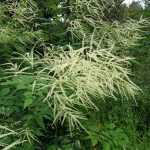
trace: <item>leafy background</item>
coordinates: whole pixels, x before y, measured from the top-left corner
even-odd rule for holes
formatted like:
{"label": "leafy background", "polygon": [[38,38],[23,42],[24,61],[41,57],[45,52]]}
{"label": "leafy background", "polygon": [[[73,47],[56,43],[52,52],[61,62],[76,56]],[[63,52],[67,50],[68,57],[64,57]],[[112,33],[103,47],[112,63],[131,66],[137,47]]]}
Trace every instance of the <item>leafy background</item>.
{"label": "leafy background", "polygon": [[[149,83],[150,35],[150,29],[148,25],[148,21],[140,22],[141,13],[145,19],[150,17],[149,6],[144,10],[135,2],[128,9],[124,6],[120,6],[121,1],[112,1],[115,7],[106,1],[102,0],[99,5],[103,2],[105,7],[100,10],[92,12],[87,11],[87,3],[82,3],[74,6],[74,1],[69,1],[47,0],[43,1],[37,0],[27,0],[13,1],[9,0],[7,1],[0,1],[0,63],[2,64],[0,67],[0,148],[4,150],[10,149],[45,150],[74,150],[78,149],[105,150],[130,150],[134,149],[141,150],[148,150],[150,145],[150,129],[149,131],[150,123],[149,119],[150,113],[149,91],[150,89]],[[90,43],[90,48],[96,48],[98,40],[102,37],[102,44],[100,48],[109,49],[109,45],[113,45],[111,50],[115,56],[122,56],[126,55],[135,57],[130,66],[133,72],[132,80],[143,90],[136,95],[133,101],[131,96],[127,101],[120,95],[115,95],[118,100],[108,97],[96,105],[100,106],[98,111],[78,106],[78,110],[86,114],[86,120],[81,120],[82,127],[75,126],[71,131],[66,121],[62,124],[61,118],[54,124],[54,118],[53,109],[50,109],[48,103],[44,103],[41,99],[43,100],[49,89],[34,91],[34,85],[41,87],[50,83],[41,79],[47,74],[41,71],[42,75],[37,78],[36,74],[37,69],[41,70],[52,62],[47,62],[48,54],[50,54],[52,60],[63,59],[62,52],[80,48],[83,43],[86,47]],[[90,16],[91,13],[102,19],[99,23]],[[99,1],[93,0],[89,8],[90,8]],[[93,32],[93,28],[98,27],[101,23],[101,28]],[[122,31],[127,25],[126,34],[123,34]],[[134,21],[126,22],[130,16]],[[49,76],[53,76],[54,71],[51,71]],[[99,98],[93,97],[96,102]],[[100,16],[96,15],[101,10]],[[86,12],[82,16],[80,12]],[[83,16],[87,18],[83,22]],[[56,60],[55,65],[60,64]],[[84,0],[76,2],[86,2]],[[118,32],[118,37],[114,36]],[[58,71],[56,66],[55,72]],[[80,41],[84,38],[84,42]],[[78,115],[78,111],[74,114]],[[62,15],[64,20],[62,22]],[[35,83],[37,80],[39,84]]]}

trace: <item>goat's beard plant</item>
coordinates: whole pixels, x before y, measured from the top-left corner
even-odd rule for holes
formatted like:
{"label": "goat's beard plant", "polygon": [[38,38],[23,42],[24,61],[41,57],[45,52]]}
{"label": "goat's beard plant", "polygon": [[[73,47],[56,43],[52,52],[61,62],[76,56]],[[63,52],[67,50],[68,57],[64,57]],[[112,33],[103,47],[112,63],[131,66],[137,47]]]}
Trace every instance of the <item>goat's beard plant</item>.
{"label": "goat's beard plant", "polygon": [[[35,79],[33,83],[33,87],[32,90],[33,94],[40,92],[46,93],[44,98],[40,100],[48,104],[53,114],[53,123],[61,122],[62,126],[66,121],[71,132],[75,127],[84,127],[81,123],[81,121],[86,119],[86,112],[91,111],[98,111],[100,102],[105,100],[105,98],[112,98],[117,99],[117,95],[127,99],[130,97],[133,99],[139,88],[130,80],[129,75],[131,75],[129,68],[128,70],[129,62],[130,58],[125,57],[123,58],[116,56],[111,53],[111,49],[102,49],[90,46],[89,48],[84,46],[78,49],[74,49],[70,46],[68,46],[68,50],[66,52],[63,48],[53,49],[48,50],[41,59],[38,55],[34,55],[34,50],[29,54],[23,56],[18,59],[22,59],[22,63],[18,66],[22,68],[25,64],[28,66],[20,70],[17,68],[9,68],[15,76],[20,76],[25,74],[31,76]],[[13,63],[9,65],[14,66]],[[31,103],[29,106],[24,107],[30,107]]]}
{"label": "goat's beard plant", "polygon": [[82,41],[83,37],[88,46],[91,40],[91,36],[93,33],[94,42],[93,40],[93,45],[98,45],[102,48],[105,48],[112,47],[113,44],[113,52],[119,52],[119,53],[124,51],[130,47],[135,45],[136,43],[141,37],[139,33],[141,28],[144,23],[146,23],[144,19],[139,19],[139,21],[133,20],[132,19],[126,20],[121,19],[117,18],[117,14],[113,13],[113,10],[119,10],[118,5],[121,5],[121,0],[120,1],[112,0],[108,1],[104,0],[75,0],[70,7],[72,13],[71,13],[69,18],[73,18],[72,20],[70,19],[70,24],[68,27],[68,31],[71,32],[72,38],[73,39],[77,39]]}
{"label": "goat's beard plant", "polygon": [[[73,19],[69,20],[69,25],[66,31],[71,32],[73,44],[66,47],[65,48],[58,45],[54,45],[50,48],[40,38],[41,47],[44,45],[43,55],[38,54],[36,44],[32,49],[31,53],[27,53],[19,55],[15,63],[21,62],[17,65],[9,62],[10,68],[6,71],[10,73],[11,78],[16,77],[22,77],[22,81],[24,75],[34,77],[32,92],[35,96],[39,91],[45,97],[36,97],[44,103],[48,104],[49,108],[53,115],[53,123],[61,122],[62,126],[64,122],[71,131],[76,128],[85,128],[82,124],[82,120],[86,120],[86,115],[88,111],[98,111],[101,101],[105,101],[105,98],[117,99],[118,95],[125,99],[132,98],[133,100],[139,89],[129,78],[131,74],[129,67],[130,67],[130,58],[123,56],[117,56],[114,52],[126,49],[128,47],[134,44],[136,40],[140,38],[138,32],[141,27],[142,19],[140,22],[130,21],[123,23],[119,23],[118,21],[106,20],[105,11],[108,4],[106,0],[97,1],[97,0],[88,1],[84,0],[76,1],[70,4],[70,12],[69,17]],[[31,108],[33,101],[24,104],[26,108]],[[73,42],[77,40],[79,48],[75,47],[76,43]],[[113,6],[115,7],[115,2],[112,1]],[[21,18],[25,19],[25,13]]]}

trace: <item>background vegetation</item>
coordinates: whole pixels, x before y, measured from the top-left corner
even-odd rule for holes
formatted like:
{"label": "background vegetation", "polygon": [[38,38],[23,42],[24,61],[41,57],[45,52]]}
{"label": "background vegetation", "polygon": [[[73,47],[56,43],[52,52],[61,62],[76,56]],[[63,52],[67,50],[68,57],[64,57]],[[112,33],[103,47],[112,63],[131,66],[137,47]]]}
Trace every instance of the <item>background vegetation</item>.
{"label": "background vegetation", "polygon": [[11,149],[18,150],[82,150],[86,149],[91,150],[148,150],[150,146],[150,123],[149,118],[150,114],[149,105],[150,107],[149,97],[150,85],[149,87],[150,34],[149,21],[150,13],[149,2],[145,0],[146,6],[144,10],[138,3],[134,3],[128,8],[122,4],[123,0],[69,0],[65,1],[55,0],[0,0],[0,67],[0,149],[5,150]]}

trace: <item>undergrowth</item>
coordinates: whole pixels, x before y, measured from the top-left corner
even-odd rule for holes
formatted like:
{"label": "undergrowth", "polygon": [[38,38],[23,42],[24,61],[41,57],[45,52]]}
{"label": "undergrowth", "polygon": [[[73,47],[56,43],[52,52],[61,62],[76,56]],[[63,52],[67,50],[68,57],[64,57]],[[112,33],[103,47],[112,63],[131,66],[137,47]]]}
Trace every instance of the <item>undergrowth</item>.
{"label": "undergrowth", "polygon": [[148,20],[141,18],[139,20],[127,19],[121,19],[118,12],[121,12],[121,1],[113,0],[109,1],[105,0],[83,0],[67,1],[49,0],[42,1],[36,0],[17,0],[13,1],[10,0],[6,1],[0,1],[0,50],[1,54],[0,79],[0,148],[4,150],[12,149],[21,150],[74,150],[78,149],[105,150],[129,150],[133,149],[140,150],[147,150],[149,146],[149,123],[146,123],[148,114],[146,104],[141,101],[142,90],[132,80],[138,83],[132,72],[132,65],[136,66],[135,61],[132,57],[135,50],[143,39],[143,30],[148,24]]}

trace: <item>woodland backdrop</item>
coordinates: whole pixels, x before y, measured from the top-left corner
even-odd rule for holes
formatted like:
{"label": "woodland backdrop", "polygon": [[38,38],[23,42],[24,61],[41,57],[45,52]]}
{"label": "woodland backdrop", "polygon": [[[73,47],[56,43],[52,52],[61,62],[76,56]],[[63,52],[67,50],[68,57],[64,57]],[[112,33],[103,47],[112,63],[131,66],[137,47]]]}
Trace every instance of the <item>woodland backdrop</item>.
{"label": "woodland backdrop", "polygon": [[134,2],[128,7],[122,4],[123,0],[37,0],[0,0],[0,149],[5,150],[100,150],[149,150],[150,144],[150,66],[150,26],[149,22],[150,12],[150,4],[148,0],[145,0],[145,8],[143,9],[138,2]]}

